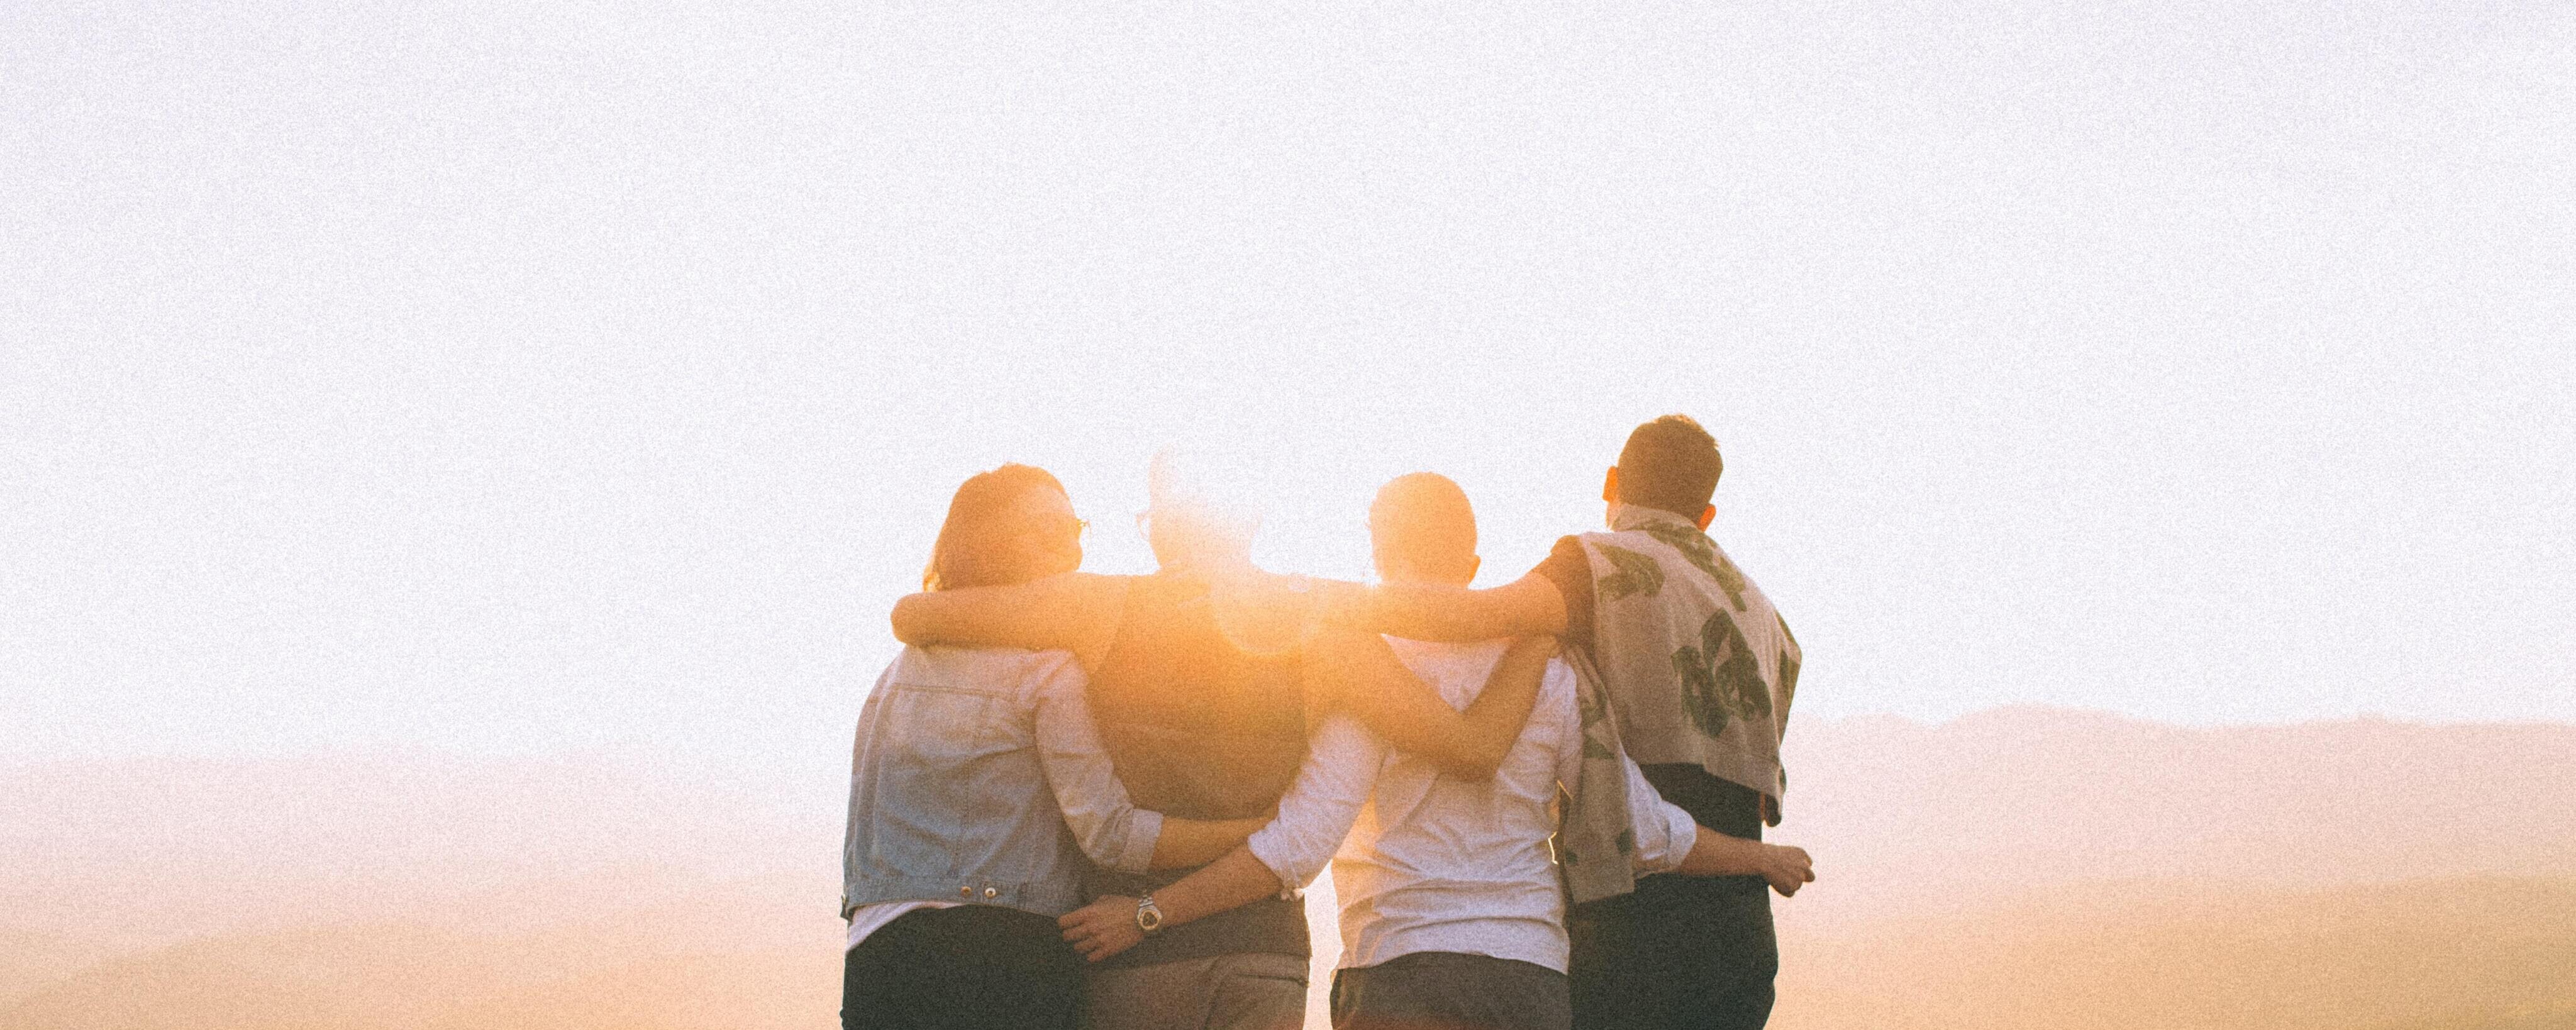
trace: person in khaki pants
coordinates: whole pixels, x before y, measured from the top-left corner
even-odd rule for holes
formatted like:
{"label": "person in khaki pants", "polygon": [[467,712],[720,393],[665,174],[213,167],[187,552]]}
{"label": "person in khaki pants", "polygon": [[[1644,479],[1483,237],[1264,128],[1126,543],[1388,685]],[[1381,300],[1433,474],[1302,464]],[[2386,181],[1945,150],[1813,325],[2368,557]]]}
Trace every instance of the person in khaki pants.
{"label": "person in khaki pants", "polygon": [[1092,1030],[1192,1030],[1202,1027],[1248,1030],[1296,1030],[1303,1027],[1309,959],[1281,953],[1249,952],[1168,961],[1132,967],[1098,969],[1087,979],[1083,1026]]}

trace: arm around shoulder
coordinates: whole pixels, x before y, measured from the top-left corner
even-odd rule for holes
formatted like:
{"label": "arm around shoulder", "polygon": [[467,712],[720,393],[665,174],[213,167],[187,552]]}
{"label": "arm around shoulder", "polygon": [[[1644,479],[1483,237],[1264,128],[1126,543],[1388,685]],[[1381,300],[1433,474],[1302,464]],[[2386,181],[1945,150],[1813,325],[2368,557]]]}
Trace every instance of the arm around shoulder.
{"label": "arm around shoulder", "polygon": [[1466,779],[1489,779],[1519,736],[1535,703],[1547,662],[1556,653],[1553,637],[1525,637],[1515,641],[1489,677],[1483,691],[1464,712],[1455,709],[1397,660],[1383,639],[1374,634],[1345,630],[1324,630],[1307,643],[1305,668],[1310,694],[1349,714],[1396,748],[1434,762],[1444,773]]}
{"label": "arm around shoulder", "polygon": [[1389,583],[1374,587],[1346,586],[1330,607],[1335,620],[1354,627],[1414,640],[1462,642],[1526,635],[1562,633],[1567,626],[1566,605],[1554,582],[1535,572],[1503,586],[1483,589],[1424,583]]}
{"label": "arm around shoulder", "polygon": [[1125,578],[1073,572],[1017,584],[965,588],[912,594],[898,600],[890,616],[895,637],[908,645],[988,646],[1071,651],[1086,669],[1097,663],[1114,636],[1126,585]]}

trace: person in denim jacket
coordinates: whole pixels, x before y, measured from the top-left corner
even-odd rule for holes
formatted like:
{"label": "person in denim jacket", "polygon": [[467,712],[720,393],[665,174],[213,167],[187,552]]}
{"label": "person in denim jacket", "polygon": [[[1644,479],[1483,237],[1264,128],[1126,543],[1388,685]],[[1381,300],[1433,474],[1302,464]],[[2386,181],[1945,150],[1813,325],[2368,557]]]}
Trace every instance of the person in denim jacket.
{"label": "person in denim jacket", "polygon": [[[1135,807],[1099,741],[1087,704],[1083,669],[1062,651],[908,646],[886,669],[865,704],[856,733],[843,867],[842,913],[849,922],[842,1017],[844,1027],[1073,1027],[1080,1005],[1084,963],[1062,939],[1055,918],[1082,905],[1084,858],[1127,872],[1202,864],[1226,853],[1267,820],[1180,820]],[[1081,524],[1056,478],[1032,466],[1007,465],[968,479],[954,496],[923,582],[928,590],[1022,582],[1079,567]]]}

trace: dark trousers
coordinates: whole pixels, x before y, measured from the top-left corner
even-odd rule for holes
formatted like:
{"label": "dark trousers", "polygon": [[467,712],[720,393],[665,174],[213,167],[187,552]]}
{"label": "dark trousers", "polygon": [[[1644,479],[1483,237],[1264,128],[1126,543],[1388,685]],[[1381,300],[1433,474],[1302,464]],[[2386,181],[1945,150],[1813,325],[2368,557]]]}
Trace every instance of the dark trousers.
{"label": "dark trousers", "polygon": [[[1760,1030],[1773,1008],[1778,951],[1767,883],[1758,876],[1711,878],[1656,875],[1642,878],[1633,894],[1583,905],[1569,916],[1573,1026],[1586,1030]],[[1647,766],[1647,776],[1666,799],[1690,812],[1701,825],[1740,838],[1761,839],[1761,794],[1709,776],[1695,767]]]}
{"label": "dark trousers", "polygon": [[845,957],[843,1030],[1015,1030],[1019,1028],[1074,1029],[1082,996],[1083,962],[1062,939],[1054,919],[1020,910],[991,906],[972,905],[907,913],[871,934]]}
{"label": "dark trousers", "polygon": [[1330,996],[1331,1020],[1336,1030],[1568,1030],[1571,1020],[1567,975],[1527,962],[1452,952],[1419,952],[1400,956],[1374,966],[1342,969],[1334,975]]}

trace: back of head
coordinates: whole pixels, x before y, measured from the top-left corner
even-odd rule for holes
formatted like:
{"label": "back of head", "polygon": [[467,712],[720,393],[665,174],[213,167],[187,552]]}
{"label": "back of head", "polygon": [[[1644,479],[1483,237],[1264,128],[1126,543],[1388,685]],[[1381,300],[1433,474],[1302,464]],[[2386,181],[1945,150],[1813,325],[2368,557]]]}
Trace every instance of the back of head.
{"label": "back of head", "polygon": [[1371,505],[1369,520],[1377,566],[1382,579],[1419,579],[1462,585],[1472,581],[1478,564],[1476,522],[1468,497],[1452,480],[1434,473],[1422,472],[1397,477],[1382,487]]}
{"label": "back of head", "polygon": [[[1041,490],[1062,498],[1065,489],[1051,473],[1030,465],[1007,464],[969,477],[954,493],[923,578],[924,589],[930,591],[1021,582],[1079,566],[1078,520],[1063,526],[1038,525],[1028,516],[1026,500]],[[1071,533],[1070,540],[1055,540],[1050,533]],[[1068,542],[1072,548],[1069,566],[1062,548]],[[1062,518],[1071,520],[1069,502]]]}
{"label": "back of head", "polygon": [[1252,540],[1261,520],[1246,469],[1204,453],[1164,450],[1154,455],[1149,470],[1148,538],[1159,563],[1167,568],[1209,568],[1248,563]]}
{"label": "back of head", "polygon": [[1715,439],[1694,420],[1683,414],[1670,414],[1638,426],[1629,437],[1618,460],[1618,490],[1620,502],[1657,509],[1696,519],[1707,508],[1724,466]]}

